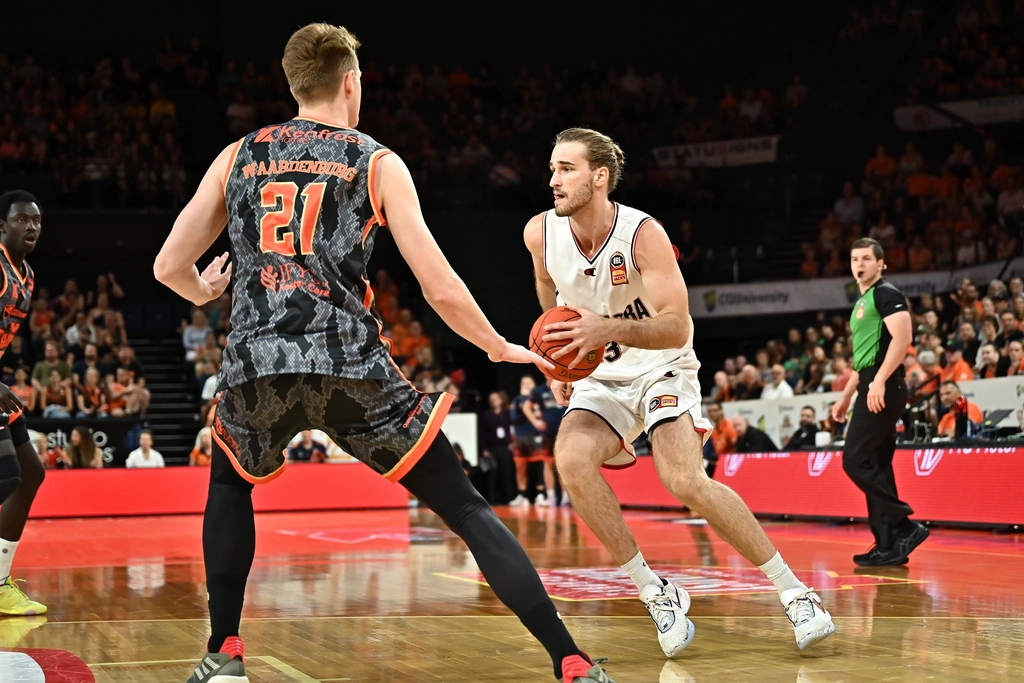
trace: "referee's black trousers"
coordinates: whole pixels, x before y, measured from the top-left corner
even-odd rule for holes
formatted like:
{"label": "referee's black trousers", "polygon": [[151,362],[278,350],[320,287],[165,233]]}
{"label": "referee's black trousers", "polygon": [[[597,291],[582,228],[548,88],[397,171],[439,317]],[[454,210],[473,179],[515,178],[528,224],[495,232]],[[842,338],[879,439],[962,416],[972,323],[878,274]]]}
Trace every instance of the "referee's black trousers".
{"label": "referee's black trousers", "polygon": [[913,512],[911,507],[899,499],[892,465],[896,444],[896,424],[904,412],[908,393],[902,369],[898,368],[886,383],[883,411],[876,413],[871,412],[866,404],[869,386],[878,370],[878,366],[865,369],[860,373],[857,398],[846,434],[843,459],[844,470],[850,478],[866,495],[869,523],[878,548],[889,549],[893,544],[897,531]]}

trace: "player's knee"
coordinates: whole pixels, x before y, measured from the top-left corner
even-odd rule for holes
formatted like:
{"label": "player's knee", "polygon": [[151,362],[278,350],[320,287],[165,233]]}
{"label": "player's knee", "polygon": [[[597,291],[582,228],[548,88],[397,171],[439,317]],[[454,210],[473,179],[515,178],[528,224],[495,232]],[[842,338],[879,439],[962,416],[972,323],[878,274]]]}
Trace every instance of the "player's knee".
{"label": "player's knee", "polygon": [[697,476],[679,472],[674,472],[661,477],[662,483],[677,499],[690,506],[696,506],[703,500],[709,481],[706,476]]}
{"label": "player's knee", "polygon": [[36,457],[31,462],[35,463],[28,467],[23,467],[21,473],[21,487],[32,491],[33,493],[41,487],[45,479],[45,470]]}

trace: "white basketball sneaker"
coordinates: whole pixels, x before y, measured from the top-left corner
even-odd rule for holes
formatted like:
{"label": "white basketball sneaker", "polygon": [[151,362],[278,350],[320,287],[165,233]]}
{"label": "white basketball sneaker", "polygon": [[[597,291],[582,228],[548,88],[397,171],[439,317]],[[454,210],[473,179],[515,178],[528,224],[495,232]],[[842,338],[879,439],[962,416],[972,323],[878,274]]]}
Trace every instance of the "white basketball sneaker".
{"label": "white basketball sneaker", "polygon": [[551,505],[548,500],[547,496],[543,493],[538,493],[534,500],[534,506],[539,507],[550,507]]}
{"label": "white basketball sneaker", "polygon": [[831,635],[836,629],[829,613],[823,608],[820,598],[811,588],[799,595],[791,601],[785,608],[786,613],[794,627],[796,643],[799,649],[804,650]]}
{"label": "white basketball sneaker", "polygon": [[530,501],[522,495],[517,495],[513,500],[508,503],[509,507],[530,507]]}
{"label": "white basketball sneaker", "polygon": [[691,602],[687,591],[679,589],[666,581],[664,586],[647,585],[641,590],[640,599],[645,605],[658,630],[659,642],[666,656],[672,658],[688,646],[693,639],[695,628],[692,622],[685,616]]}

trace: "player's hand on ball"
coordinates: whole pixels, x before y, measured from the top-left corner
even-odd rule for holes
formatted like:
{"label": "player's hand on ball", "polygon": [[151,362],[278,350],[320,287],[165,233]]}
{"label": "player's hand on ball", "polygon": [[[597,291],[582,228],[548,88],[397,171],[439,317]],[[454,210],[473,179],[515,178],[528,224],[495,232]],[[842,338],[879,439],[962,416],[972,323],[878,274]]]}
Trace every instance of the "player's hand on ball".
{"label": "player's hand on ball", "polygon": [[532,363],[550,370],[554,370],[554,365],[537,354],[522,346],[505,342],[504,348],[497,352],[488,354],[488,358],[493,362],[506,362],[522,364],[528,364]]}
{"label": "player's hand on ball", "polygon": [[608,320],[593,312],[579,306],[567,306],[581,317],[571,321],[552,323],[545,325],[546,334],[541,338],[545,342],[564,340],[569,342],[559,350],[551,354],[551,358],[556,360],[564,357],[562,363],[571,358],[568,368],[575,368],[591,350],[604,348],[607,343],[612,340],[608,337]]}
{"label": "player's hand on ball", "polygon": [[[201,279],[205,281],[210,287],[210,300],[220,297],[230,283],[232,271],[232,264],[228,263],[229,254],[227,252],[215,258],[206,268],[201,275]],[[192,302],[198,305],[200,302]]]}
{"label": "player's hand on ball", "polygon": [[840,399],[833,404],[831,411],[833,421],[837,423],[843,423],[846,419],[846,415],[849,405],[849,401],[847,400]]}
{"label": "player's hand on ball", "polygon": [[558,405],[565,407],[568,407],[573,390],[573,384],[559,381],[557,380],[552,380],[550,384],[550,388]]}

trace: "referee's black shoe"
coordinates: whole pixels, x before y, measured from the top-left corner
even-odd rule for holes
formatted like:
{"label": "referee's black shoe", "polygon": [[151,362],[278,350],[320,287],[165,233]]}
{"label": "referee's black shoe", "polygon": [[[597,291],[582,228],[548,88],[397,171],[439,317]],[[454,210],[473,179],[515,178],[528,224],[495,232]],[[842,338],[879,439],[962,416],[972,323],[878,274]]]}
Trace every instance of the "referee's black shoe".
{"label": "referee's black shoe", "polygon": [[885,550],[875,548],[865,556],[855,556],[855,562],[861,566],[896,566],[906,564],[910,555],[930,534],[930,530],[922,524],[908,520],[903,529],[896,539],[892,548]]}

